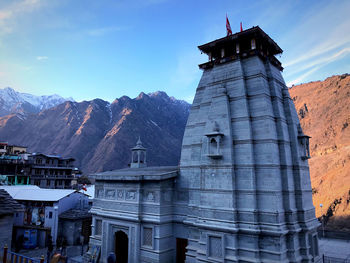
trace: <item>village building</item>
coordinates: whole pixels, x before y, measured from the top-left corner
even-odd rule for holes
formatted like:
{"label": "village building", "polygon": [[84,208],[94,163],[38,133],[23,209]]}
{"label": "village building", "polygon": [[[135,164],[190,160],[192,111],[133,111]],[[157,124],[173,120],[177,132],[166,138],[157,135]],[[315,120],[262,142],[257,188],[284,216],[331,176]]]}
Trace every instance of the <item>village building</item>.
{"label": "village building", "polygon": [[50,155],[39,153],[34,153],[32,154],[27,152],[27,147],[12,145],[10,145],[6,142],[0,142],[0,184],[5,185],[36,185],[42,188],[59,189],[72,189],[75,184],[77,184],[77,179],[81,174],[78,168],[74,167],[75,158],[63,158],[57,155]]}
{"label": "village building", "polygon": [[60,227],[65,227],[65,225],[59,223],[59,217],[72,209],[86,211],[89,209],[88,196],[75,190],[61,189],[42,189],[37,186],[29,185],[25,185],[23,186],[0,186],[0,189],[4,190],[16,201],[24,207],[23,212],[16,212],[14,216],[13,241],[15,244],[19,240],[24,240],[23,247],[25,248],[46,247],[48,235],[51,235],[54,245],[58,239],[59,240],[65,238],[71,240],[67,237],[72,234],[70,227],[61,230]]}
{"label": "village building", "polygon": [[10,145],[6,142],[0,142],[0,184],[11,185],[25,185],[30,184],[30,169],[31,167],[29,159],[30,154],[27,151],[27,147],[22,146]]}
{"label": "village building", "polygon": [[147,167],[145,149],[140,139],[133,149],[130,168],[103,172],[95,174],[95,197],[92,209],[93,221],[90,256],[99,257],[101,262],[106,262],[109,253],[116,252],[117,262],[188,262],[317,262],[321,260],[318,249],[317,228],[319,224],[315,216],[315,210],[313,205],[308,162],[309,154],[308,144],[309,136],[303,134],[294,105],[282,76],[282,65],[275,56],[282,53],[282,49],[259,27],[254,27],[200,46],[200,51],[208,55],[208,62],[198,65],[203,71],[190,112],[183,139],[180,167]]}
{"label": "village building", "polygon": [[31,168],[30,181],[31,184],[36,185],[42,188],[61,189],[71,189],[74,182],[76,182],[76,176],[80,174],[79,168],[74,167],[75,158],[63,158],[57,155],[50,155],[39,153],[33,153],[31,156],[31,160],[32,164]]}
{"label": "village building", "polygon": [[0,142],[0,155],[14,155],[23,154],[27,153],[27,147],[25,146],[13,145],[9,145],[8,142]]}
{"label": "village building", "polygon": [[14,218],[15,214],[23,211],[24,209],[21,205],[14,200],[5,190],[1,189],[0,190],[0,247],[1,249],[5,247],[6,246],[11,250],[12,231],[13,227]]}

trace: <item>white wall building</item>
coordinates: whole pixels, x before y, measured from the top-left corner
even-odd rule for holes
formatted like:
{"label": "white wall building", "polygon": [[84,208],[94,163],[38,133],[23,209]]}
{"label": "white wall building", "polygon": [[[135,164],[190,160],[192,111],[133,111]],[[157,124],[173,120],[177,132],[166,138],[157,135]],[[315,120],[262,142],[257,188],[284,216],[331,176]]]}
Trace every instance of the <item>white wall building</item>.
{"label": "white wall building", "polygon": [[43,247],[48,234],[51,234],[53,242],[55,243],[57,239],[58,227],[58,218],[61,213],[73,208],[82,208],[88,206],[88,196],[75,190],[61,189],[42,189],[36,186],[29,185],[27,186],[0,186],[0,189],[6,190],[11,196],[14,199],[25,206],[25,212],[20,212],[15,214],[14,223],[14,230],[17,238],[21,235],[28,229],[37,229],[36,233],[37,246]]}

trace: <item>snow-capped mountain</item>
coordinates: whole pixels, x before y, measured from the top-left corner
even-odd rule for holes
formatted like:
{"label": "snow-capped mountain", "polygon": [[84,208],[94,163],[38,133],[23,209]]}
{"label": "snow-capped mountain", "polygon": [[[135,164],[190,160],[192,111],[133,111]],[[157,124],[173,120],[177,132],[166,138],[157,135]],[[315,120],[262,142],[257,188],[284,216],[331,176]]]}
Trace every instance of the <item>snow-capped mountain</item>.
{"label": "snow-capped mountain", "polygon": [[0,116],[16,113],[24,114],[31,113],[37,113],[41,111],[55,106],[65,102],[66,101],[75,101],[71,98],[66,99],[56,94],[52,95],[36,96],[31,94],[18,92],[11,88],[7,87],[8,88],[0,89]]}

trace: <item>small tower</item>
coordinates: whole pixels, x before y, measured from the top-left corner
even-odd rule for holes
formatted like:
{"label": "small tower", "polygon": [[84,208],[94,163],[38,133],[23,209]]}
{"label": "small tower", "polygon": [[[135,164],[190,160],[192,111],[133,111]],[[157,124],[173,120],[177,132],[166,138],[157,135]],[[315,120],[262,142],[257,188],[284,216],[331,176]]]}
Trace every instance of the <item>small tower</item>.
{"label": "small tower", "polygon": [[132,158],[130,166],[132,168],[137,168],[146,167],[146,148],[144,148],[140,139],[140,136],[135,147],[131,149],[132,153]]}

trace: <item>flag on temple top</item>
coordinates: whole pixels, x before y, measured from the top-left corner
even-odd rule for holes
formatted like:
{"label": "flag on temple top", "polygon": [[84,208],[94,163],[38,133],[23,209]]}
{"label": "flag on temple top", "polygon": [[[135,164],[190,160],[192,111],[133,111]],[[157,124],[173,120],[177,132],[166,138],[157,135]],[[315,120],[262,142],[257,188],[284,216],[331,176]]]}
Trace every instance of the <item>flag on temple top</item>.
{"label": "flag on temple top", "polygon": [[232,31],[230,25],[227,15],[226,16],[226,22],[227,36],[232,35]]}
{"label": "flag on temple top", "polygon": [[242,22],[240,22],[240,32],[244,31],[243,30],[242,26]]}
{"label": "flag on temple top", "polygon": [[87,187],[85,183],[82,188],[84,191],[87,191]]}

